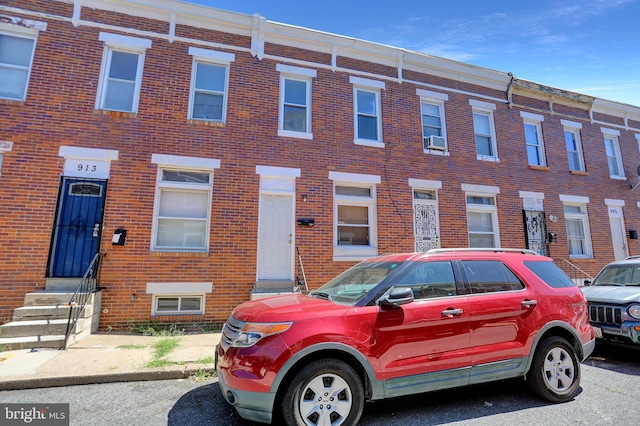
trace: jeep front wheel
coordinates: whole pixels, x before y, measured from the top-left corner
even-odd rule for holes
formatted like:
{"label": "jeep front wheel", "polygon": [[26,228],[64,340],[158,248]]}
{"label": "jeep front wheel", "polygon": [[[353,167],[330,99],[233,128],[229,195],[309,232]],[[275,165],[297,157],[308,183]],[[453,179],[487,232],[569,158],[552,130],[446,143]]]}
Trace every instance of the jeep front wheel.
{"label": "jeep front wheel", "polygon": [[321,425],[342,426],[356,425],[361,416],[364,404],[364,399],[362,382],[352,367],[340,360],[334,359],[321,359],[311,363],[300,371],[290,383],[281,401],[282,414],[287,425],[292,426],[306,425],[311,426]]}
{"label": "jeep front wheel", "polygon": [[527,377],[529,386],[533,392],[542,398],[555,403],[559,403],[569,401],[574,397],[578,390],[580,379],[580,365],[575,351],[565,339],[558,337],[550,337],[543,341],[536,351],[534,357],[533,362]]}

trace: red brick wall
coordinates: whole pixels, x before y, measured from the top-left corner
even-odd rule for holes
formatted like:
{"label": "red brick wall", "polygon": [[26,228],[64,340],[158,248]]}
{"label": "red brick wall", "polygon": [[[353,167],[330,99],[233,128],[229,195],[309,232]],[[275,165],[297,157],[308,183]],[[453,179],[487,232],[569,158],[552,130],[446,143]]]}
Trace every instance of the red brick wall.
{"label": "red brick wall", "polygon": [[[40,17],[49,24],[47,30],[40,33],[26,102],[0,102],[0,140],[13,141],[13,150],[5,154],[0,183],[0,320],[8,318],[27,292],[43,288],[63,159],[57,155],[60,145],[118,150],[119,158],[111,164],[101,252],[106,253],[101,270],[101,285],[105,287],[101,328],[120,327],[150,319],[151,296],[146,294],[147,282],[213,282],[213,294],[207,297],[206,316],[153,318],[168,321],[223,321],[234,306],[248,298],[255,281],[259,179],[255,165],[299,168],[302,176],[296,180],[296,217],[315,217],[315,227],[296,227],[296,246],[300,248],[309,285],[314,289],[352,263],[333,261],[333,182],[327,178],[330,171],[379,175],[382,183],[377,186],[377,220],[379,253],[413,251],[412,195],[408,178],[443,181],[438,194],[442,247],[468,246],[465,198],[461,183],[499,186],[497,198],[501,246],[524,247],[520,191],[543,192],[546,215],[557,215],[559,222],[549,222],[549,231],[558,233],[558,242],[551,247],[552,257],[569,258],[563,212],[558,194],[589,196],[588,212],[595,259],[575,262],[593,274],[614,257],[604,197],[625,200],[624,214],[627,229],[639,229],[638,192],[631,192],[627,181],[610,180],[600,124],[591,124],[584,109],[556,106],[556,111],[580,117],[587,175],[571,175],[568,170],[561,119],[567,115],[544,113],[543,131],[548,170],[532,170],[527,164],[521,110],[496,101],[495,122],[500,162],[478,161],[476,155],[470,99],[479,97],[451,91],[444,109],[450,156],[427,155],[422,150],[420,108],[416,88],[437,89],[386,80],[381,100],[385,149],[353,145],[353,88],[348,73],[319,68],[313,82],[313,140],[277,137],[279,76],[274,59],[261,60],[237,50],[231,67],[226,125],[214,126],[187,121],[192,59],[188,54],[189,43],[152,38],[153,45],[146,53],[138,114],[124,114],[94,110],[103,49],[98,29]],[[150,246],[157,167],[150,162],[153,153],[220,159],[221,164],[214,174],[209,254],[150,252]],[[87,11],[84,18],[151,31],[167,31],[166,22],[134,19],[122,14]],[[413,72],[404,72],[405,78],[506,100],[504,92]],[[620,139],[626,174],[634,184],[639,156],[635,135],[622,129]],[[249,38],[179,26],[182,35],[248,47]],[[330,66],[330,55],[268,44],[268,52]],[[340,57],[338,65],[395,77],[396,69]],[[29,7],[69,15],[70,9],[57,2],[28,2]],[[126,246],[112,246],[109,237],[121,226],[128,230]],[[519,96],[516,103],[544,110],[549,103]],[[620,124],[620,118],[597,115],[596,120]],[[639,240],[629,240],[631,254],[640,253]],[[8,1],[16,8],[27,3]]]}

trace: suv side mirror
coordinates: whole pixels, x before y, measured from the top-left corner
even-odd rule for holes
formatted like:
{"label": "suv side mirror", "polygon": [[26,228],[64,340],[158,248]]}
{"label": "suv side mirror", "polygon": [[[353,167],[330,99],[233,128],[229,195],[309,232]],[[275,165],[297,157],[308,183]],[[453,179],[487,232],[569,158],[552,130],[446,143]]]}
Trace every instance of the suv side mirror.
{"label": "suv side mirror", "polygon": [[592,283],[593,282],[589,279],[585,279],[583,283],[584,286],[590,286]]}
{"label": "suv side mirror", "polygon": [[401,305],[413,302],[414,298],[413,292],[410,288],[404,287],[393,287],[391,291],[386,294],[379,299],[378,303],[380,306],[392,308],[397,308]]}

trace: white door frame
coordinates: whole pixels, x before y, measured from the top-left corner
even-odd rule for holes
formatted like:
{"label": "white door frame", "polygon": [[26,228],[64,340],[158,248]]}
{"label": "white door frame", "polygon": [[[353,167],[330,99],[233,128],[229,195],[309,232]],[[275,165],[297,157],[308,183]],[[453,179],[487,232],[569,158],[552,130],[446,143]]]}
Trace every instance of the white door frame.
{"label": "white door frame", "polygon": [[605,199],[605,203],[608,208],[608,213],[610,224],[611,235],[615,260],[622,260],[629,256],[627,237],[625,229],[623,213],[623,207],[625,203],[623,200],[617,200]]}
{"label": "white door frame", "polygon": [[[258,232],[256,242],[257,255],[256,262],[256,280],[267,279],[271,279],[294,280],[295,268],[294,256],[295,240],[295,229],[296,193],[295,188],[296,178],[300,176],[300,169],[286,168],[282,167],[256,166],[256,172],[260,177],[259,205],[258,220]],[[264,247],[260,239],[262,227],[266,226],[263,215],[264,211],[263,201],[264,196],[274,196],[291,197],[291,207],[289,231],[290,245],[290,264],[288,276],[274,278],[270,277],[265,278],[264,271],[260,270],[260,262],[262,250],[268,250],[268,247]]]}

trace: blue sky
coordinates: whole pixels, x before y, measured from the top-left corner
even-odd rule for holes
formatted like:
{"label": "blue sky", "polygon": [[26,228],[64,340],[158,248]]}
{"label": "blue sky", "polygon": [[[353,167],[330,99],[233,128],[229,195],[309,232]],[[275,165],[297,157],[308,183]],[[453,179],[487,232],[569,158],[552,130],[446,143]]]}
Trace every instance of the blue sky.
{"label": "blue sky", "polygon": [[188,2],[246,14],[259,13],[269,20],[362,39],[430,54],[513,74],[517,77],[547,85],[633,105],[640,106],[640,0],[539,0],[535,1],[503,0],[447,0],[443,1],[383,0],[295,0],[188,0]]}

